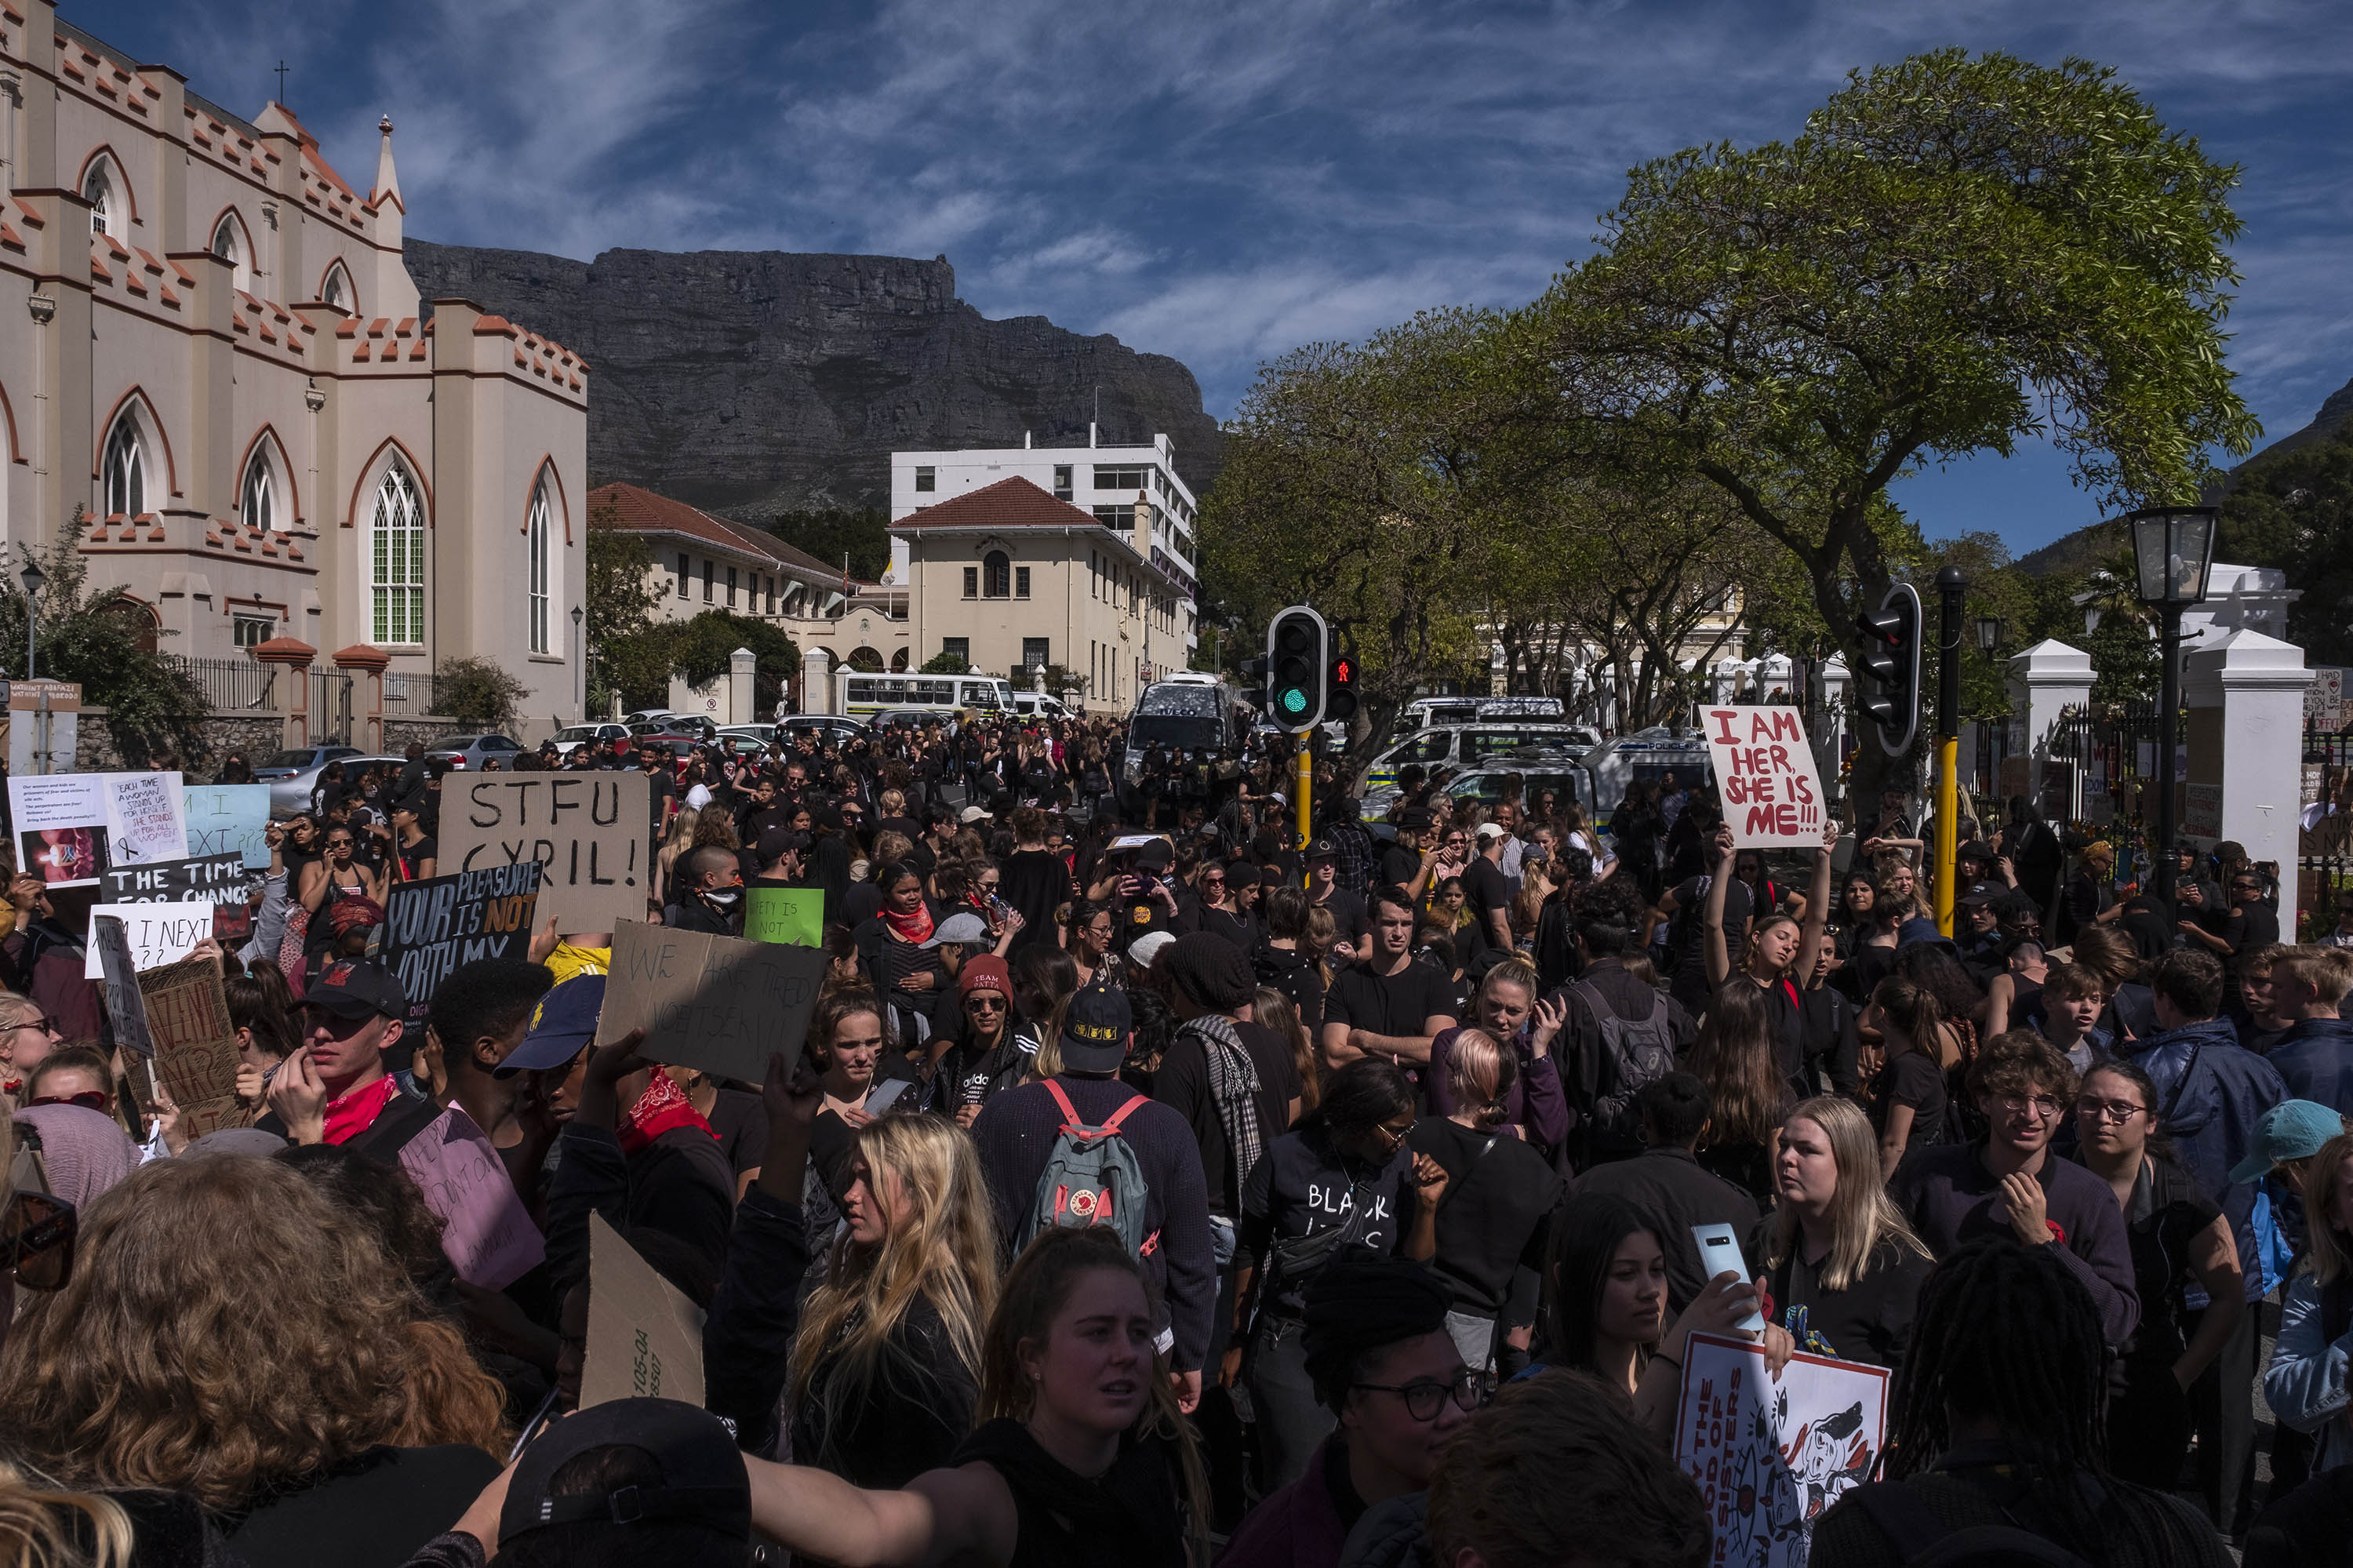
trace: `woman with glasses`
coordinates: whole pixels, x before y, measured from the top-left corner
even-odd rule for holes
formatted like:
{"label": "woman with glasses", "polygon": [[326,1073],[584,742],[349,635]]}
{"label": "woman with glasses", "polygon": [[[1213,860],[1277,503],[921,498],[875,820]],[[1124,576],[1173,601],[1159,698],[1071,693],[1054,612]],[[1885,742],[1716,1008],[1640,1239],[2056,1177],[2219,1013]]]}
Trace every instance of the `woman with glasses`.
{"label": "woman with glasses", "polygon": [[333,823],[327,829],[323,841],[324,857],[304,866],[298,895],[302,906],[312,915],[314,930],[320,911],[330,899],[359,895],[380,905],[383,898],[382,879],[373,868],[355,858],[357,841],[355,831],[344,823]]}
{"label": "woman with glasses", "polygon": [[[2189,1446],[2193,1420],[2187,1390],[2227,1346],[2244,1311],[2242,1271],[2229,1221],[2180,1165],[2154,1113],[2159,1098],[2146,1072],[2127,1061],[2101,1062],[2084,1075],[2072,1107],[2079,1146],[2074,1159],[2106,1183],[2126,1223],[2141,1314],[2139,1326],[2120,1359],[2124,1387],[2111,1390],[2108,1422],[2110,1471],[2124,1479],[2158,1488],[2172,1487]],[[2184,1334],[2192,1288],[2202,1290],[2210,1302],[2197,1317],[2195,1333]]]}
{"label": "woman with glasses", "polygon": [[1067,950],[1076,967],[1080,990],[1101,980],[1103,984],[1117,986],[1125,984],[1127,968],[1124,955],[1113,950],[1118,927],[1113,910],[1106,905],[1082,901],[1073,906]]}
{"label": "woman with glasses", "polygon": [[1319,1402],[1337,1423],[1297,1480],[1265,1498],[1242,1522],[1219,1561],[1220,1568],[1286,1568],[1338,1562],[1351,1526],[1366,1510],[1428,1487],[1444,1450],[1493,1394],[1493,1378],[1465,1367],[1446,1328],[1449,1292],[1437,1277],[1415,1264],[1392,1258],[1349,1259],[1334,1262],[1307,1293],[1303,1334],[1306,1365]]}
{"label": "woman with glasses", "polygon": [[1921,1149],[1905,1159],[1890,1181],[1890,1195],[1924,1244],[1941,1260],[1968,1241],[2006,1234],[2026,1246],[2051,1249],[2092,1295],[2110,1346],[2126,1344],[2140,1319],[2140,1307],[2126,1226],[2108,1186],[2083,1166],[2052,1156],[2052,1139],[2077,1094],[2077,1076],[2064,1055],[2042,1038],[2021,1029],[1991,1040],[1968,1068],[1966,1086],[1989,1126],[1987,1135],[1971,1142]]}
{"label": "woman with glasses", "polygon": [[1316,1109],[1270,1145],[1245,1181],[1237,1232],[1234,1340],[1222,1362],[1221,1383],[1246,1382],[1257,1412],[1263,1488],[1288,1486],[1303,1473],[1314,1448],[1334,1428],[1332,1414],[1319,1404],[1301,1339],[1307,1289],[1328,1264],[1349,1254],[1390,1255],[1426,1262],[1436,1253],[1436,1206],[1447,1188],[1444,1168],[1408,1146],[1418,1118],[1415,1092],[1400,1068],[1386,1060],[1365,1056],[1334,1074]]}

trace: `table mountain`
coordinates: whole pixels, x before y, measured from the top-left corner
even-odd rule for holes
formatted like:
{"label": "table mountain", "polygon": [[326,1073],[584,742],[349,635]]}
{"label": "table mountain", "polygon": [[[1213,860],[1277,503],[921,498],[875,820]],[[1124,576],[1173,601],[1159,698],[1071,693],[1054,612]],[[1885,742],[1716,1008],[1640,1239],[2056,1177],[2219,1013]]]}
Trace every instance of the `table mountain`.
{"label": "table mountain", "polygon": [[764,523],[783,510],[888,505],[891,450],[1020,445],[1026,430],[1039,446],[1083,447],[1098,397],[1103,442],[1138,442],[1168,433],[1181,475],[1198,495],[1216,476],[1219,436],[1192,374],[1176,359],[1132,350],[1111,336],[1076,334],[1036,315],[991,322],[956,297],[954,268],[944,260],[771,252],[607,250],[589,262],[521,251],[439,245],[410,238],[404,259],[423,296],[468,298],[582,355],[592,368],[586,451],[591,483],[627,481],[746,522]]}

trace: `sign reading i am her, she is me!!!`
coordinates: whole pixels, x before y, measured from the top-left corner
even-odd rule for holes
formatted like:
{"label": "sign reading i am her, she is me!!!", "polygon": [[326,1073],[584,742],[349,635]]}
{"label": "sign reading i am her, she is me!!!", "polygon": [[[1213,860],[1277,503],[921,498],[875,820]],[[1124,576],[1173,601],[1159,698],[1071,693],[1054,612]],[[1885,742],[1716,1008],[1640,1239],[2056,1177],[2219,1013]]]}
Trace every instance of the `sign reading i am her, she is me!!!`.
{"label": "sign reading i am her, she is me!!!", "polygon": [[1790,706],[1712,706],[1704,710],[1706,734],[1725,820],[1736,847],[1815,849],[1822,845],[1828,809],[1813,751],[1799,710]]}

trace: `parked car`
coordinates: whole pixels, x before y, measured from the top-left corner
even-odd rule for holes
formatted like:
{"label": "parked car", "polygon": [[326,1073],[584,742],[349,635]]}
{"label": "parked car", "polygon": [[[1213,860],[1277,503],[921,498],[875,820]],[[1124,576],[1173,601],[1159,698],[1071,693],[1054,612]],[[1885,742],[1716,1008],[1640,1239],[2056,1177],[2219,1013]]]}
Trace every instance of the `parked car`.
{"label": "parked car", "polygon": [[716,734],[716,726],[704,715],[672,714],[662,717],[631,724],[628,726],[632,736],[686,736],[698,739],[707,739]]}
{"label": "parked car", "polygon": [[603,723],[565,727],[557,732],[553,740],[559,756],[566,756],[582,745],[603,743],[617,739],[628,739],[629,732],[625,726],[616,723]]}
{"label": "parked car", "polygon": [[270,785],[272,815],[280,815],[307,808],[320,774],[330,761],[361,756],[358,748],[347,746],[327,745],[285,749],[275,754],[268,763],[253,768],[254,780]]}
{"label": "parked car", "polygon": [[454,736],[426,752],[427,761],[447,761],[452,769],[480,770],[491,758],[498,758],[502,768],[511,767],[515,755],[523,749],[518,742],[501,734]]}
{"label": "parked car", "polygon": [[797,732],[810,732],[819,736],[821,741],[828,737],[837,742],[845,742],[867,733],[867,726],[859,720],[842,715],[793,715],[786,717],[776,726],[781,738],[789,745]]}
{"label": "parked car", "polygon": [[657,724],[660,721],[673,716],[674,710],[664,708],[656,708],[631,712],[624,715],[620,722],[633,729],[641,725]]}

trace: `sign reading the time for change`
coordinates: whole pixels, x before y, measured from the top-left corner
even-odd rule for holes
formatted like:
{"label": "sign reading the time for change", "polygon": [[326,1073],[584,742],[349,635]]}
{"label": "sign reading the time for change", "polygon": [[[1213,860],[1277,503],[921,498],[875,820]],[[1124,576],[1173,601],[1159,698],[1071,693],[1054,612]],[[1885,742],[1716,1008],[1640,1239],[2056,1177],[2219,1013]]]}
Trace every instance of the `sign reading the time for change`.
{"label": "sign reading the time for change", "polygon": [[1736,848],[1820,848],[1827,819],[1825,799],[1812,748],[1799,710],[1789,706],[1721,706],[1704,709],[1712,760],[1725,819]]}

